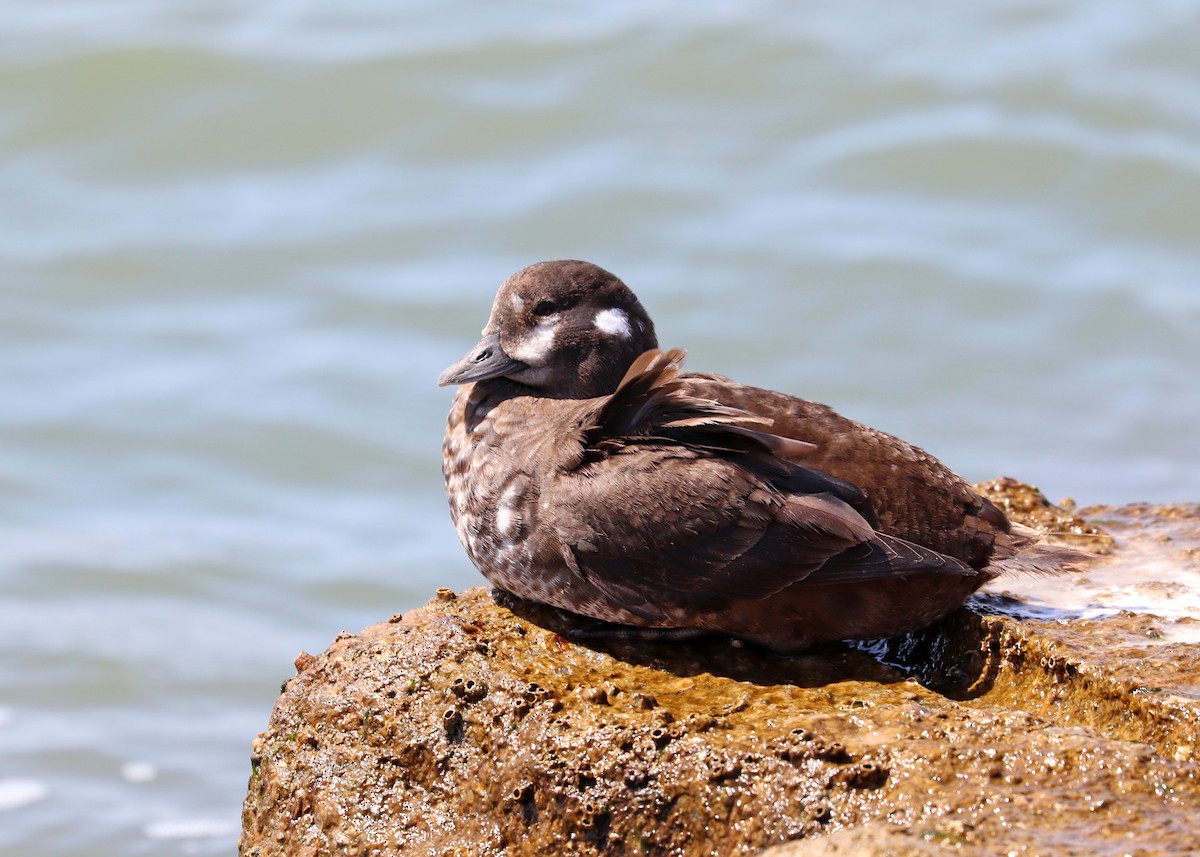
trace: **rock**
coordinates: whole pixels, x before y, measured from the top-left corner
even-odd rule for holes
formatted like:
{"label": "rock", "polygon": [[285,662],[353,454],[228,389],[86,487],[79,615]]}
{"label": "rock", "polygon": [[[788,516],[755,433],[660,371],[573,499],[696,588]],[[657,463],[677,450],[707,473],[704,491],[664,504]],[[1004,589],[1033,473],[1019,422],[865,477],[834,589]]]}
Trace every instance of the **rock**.
{"label": "rock", "polygon": [[[630,641],[570,642],[562,613],[533,605],[499,606],[484,589],[444,592],[424,607],[339,639],[322,655],[301,657],[254,749],[240,848],[243,855],[558,855],[941,854],[1193,854],[1200,802],[1200,506],[1084,509],[1079,520],[1103,525],[1118,547],[1081,573],[1013,580],[923,633],[871,645],[839,646],[788,658],[718,639],[649,644]],[[1140,600],[1162,614],[1108,608]]]}

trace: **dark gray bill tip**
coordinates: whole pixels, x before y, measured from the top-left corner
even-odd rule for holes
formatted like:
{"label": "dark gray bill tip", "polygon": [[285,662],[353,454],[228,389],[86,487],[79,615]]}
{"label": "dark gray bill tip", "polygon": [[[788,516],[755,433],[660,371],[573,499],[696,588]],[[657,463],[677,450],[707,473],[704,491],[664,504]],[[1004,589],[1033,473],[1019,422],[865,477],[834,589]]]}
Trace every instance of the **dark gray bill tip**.
{"label": "dark gray bill tip", "polygon": [[463,359],[444,370],[438,378],[438,386],[446,386],[499,377],[528,367],[525,364],[510,357],[501,348],[498,332],[484,335],[480,341]]}

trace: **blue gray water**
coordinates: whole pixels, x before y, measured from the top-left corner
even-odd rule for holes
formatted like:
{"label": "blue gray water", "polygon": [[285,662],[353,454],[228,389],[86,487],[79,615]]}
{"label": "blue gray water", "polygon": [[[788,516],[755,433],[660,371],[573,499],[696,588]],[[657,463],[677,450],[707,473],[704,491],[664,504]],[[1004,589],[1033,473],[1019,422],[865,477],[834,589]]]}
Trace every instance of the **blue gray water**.
{"label": "blue gray water", "polygon": [[1081,503],[1200,500],[1200,11],[1192,1],[871,2],[605,3],[237,3],[226,0],[0,0],[0,853],[50,855],[233,854],[251,746],[297,653],[424,602],[436,587],[478,584],[447,520],[439,469],[439,441],[450,392],[434,387],[436,373],[474,342],[498,283],[514,269],[545,257],[586,257],[622,275],[655,316],[664,344],[689,347],[690,365],[817,399],[925,446],[972,480],[1009,474]]}

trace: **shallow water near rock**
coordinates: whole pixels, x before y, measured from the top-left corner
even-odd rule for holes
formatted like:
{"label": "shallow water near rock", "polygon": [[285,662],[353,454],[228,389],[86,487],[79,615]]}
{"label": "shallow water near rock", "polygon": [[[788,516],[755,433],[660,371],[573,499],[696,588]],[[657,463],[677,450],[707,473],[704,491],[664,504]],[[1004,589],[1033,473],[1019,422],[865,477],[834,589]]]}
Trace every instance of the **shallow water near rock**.
{"label": "shallow water near rock", "polygon": [[[924,446],[973,481],[1008,473],[1085,504],[1196,501],[1200,492],[1198,184],[1200,21],[1190,3],[947,2],[917,17],[901,5],[756,2],[688,8],[639,2],[558,9],[522,0],[489,10],[473,3],[244,4],[218,0],[4,3],[0,24],[0,658],[0,852],[100,856],[234,853],[250,743],[263,725],[296,653],[424,603],[440,585],[463,590],[480,582],[452,532],[442,495],[438,448],[449,395],[433,379],[476,338],[496,286],[515,268],[548,257],[586,257],[623,275],[654,315],[665,343],[689,348],[689,366],[811,397]],[[1144,594],[1115,592],[1127,607]]]}
{"label": "shallow water near rock", "polygon": [[[1155,616],[1155,627],[1142,635],[1146,644],[1200,643],[1200,506],[1188,505],[1166,508],[1145,504],[1121,508],[1097,507],[1081,510],[1079,515],[1100,526],[1120,540],[1121,549],[1112,556],[1100,558],[1076,574],[1012,577],[992,582],[983,592],[1018,600],[1010,615],[1043,621],[1100,620],[1125,614]],[[988,607],[988,598],[982,597],[979,606]],[[997,612],[1006,612],[1003,606],[996,606]]]}

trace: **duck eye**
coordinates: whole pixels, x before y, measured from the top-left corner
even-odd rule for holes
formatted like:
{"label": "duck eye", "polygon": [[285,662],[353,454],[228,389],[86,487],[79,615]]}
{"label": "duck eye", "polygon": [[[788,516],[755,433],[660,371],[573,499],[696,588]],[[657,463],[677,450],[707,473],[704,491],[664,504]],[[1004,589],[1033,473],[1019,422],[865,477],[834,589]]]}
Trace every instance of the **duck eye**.
{"label": "duck eye", "polygon": [[555,311],[555,305],[553,301],[547,300],[542,300],[537,303],[533,311],[535,315],[544,316],[551,314]]}

